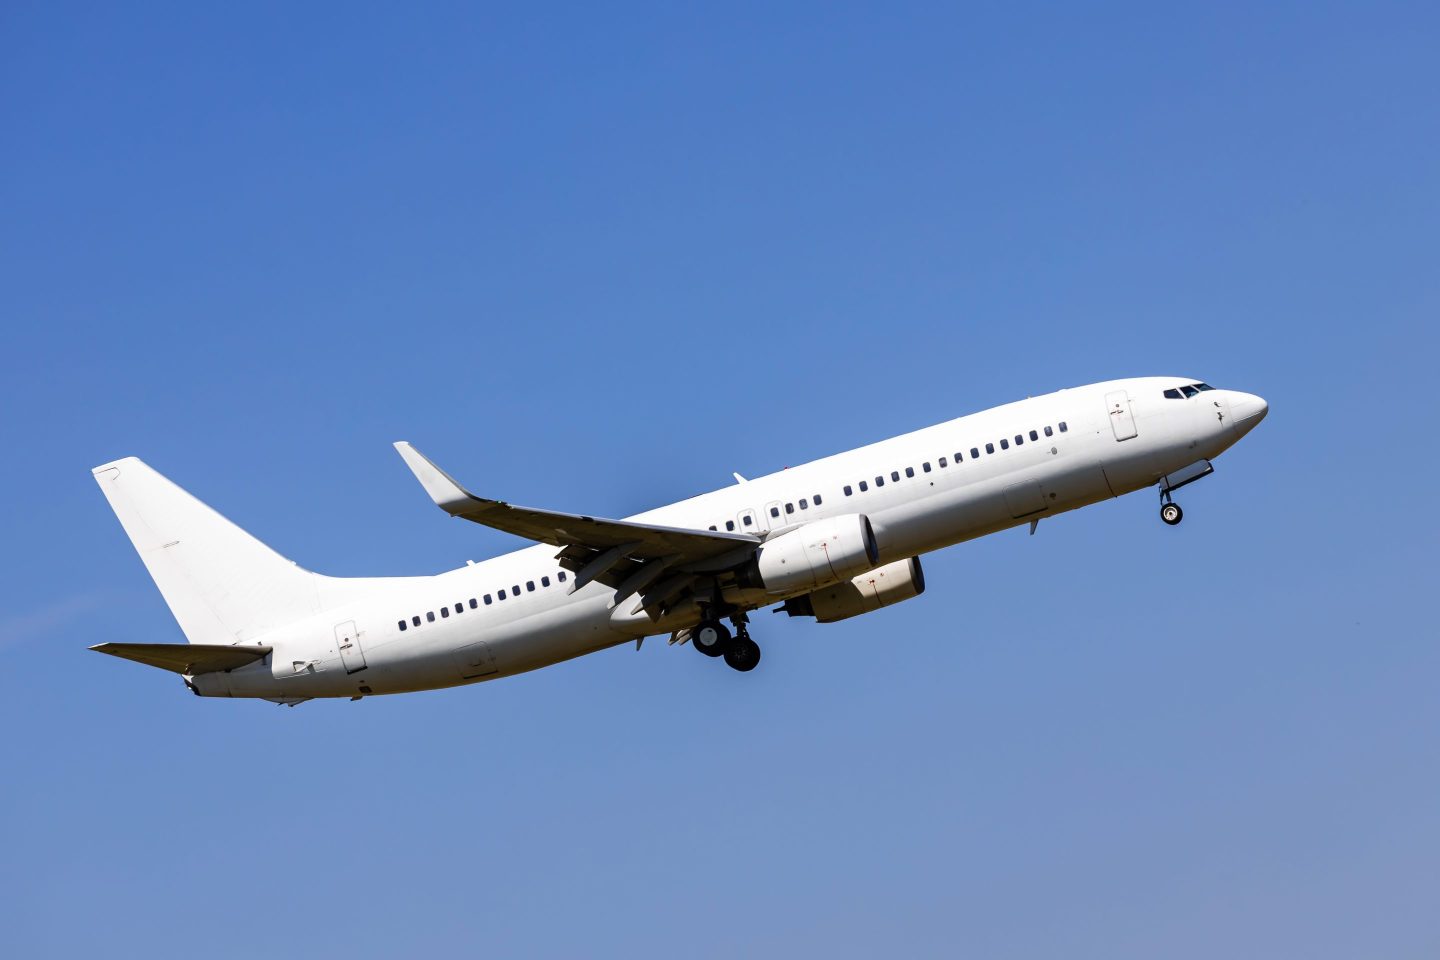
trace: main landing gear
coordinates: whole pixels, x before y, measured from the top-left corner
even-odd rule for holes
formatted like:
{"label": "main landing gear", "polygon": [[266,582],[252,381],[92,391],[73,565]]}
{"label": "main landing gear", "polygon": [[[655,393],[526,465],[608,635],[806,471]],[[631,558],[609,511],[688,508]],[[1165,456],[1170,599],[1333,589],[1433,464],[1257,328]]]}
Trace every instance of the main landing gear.
{"label": "main landing gear", "polygon": [[747,672],[755,668],[761,657],[760,647],[750,638],[748,631],[748,618],[741,612],[730,617],[735,629],[734,635],[719,619],[712,619],[709,615],[691,630],[691,643],[698,652],[710,657],[722,657],[731,668],[741,672]]}
{"label": "main landing gear", "polygon": [[1183,512],[1180,506],[1172,501],[1169,491],[1162,489],[1160,515],[1163,522],[1172,526],[1179,524],[1183,518]]}

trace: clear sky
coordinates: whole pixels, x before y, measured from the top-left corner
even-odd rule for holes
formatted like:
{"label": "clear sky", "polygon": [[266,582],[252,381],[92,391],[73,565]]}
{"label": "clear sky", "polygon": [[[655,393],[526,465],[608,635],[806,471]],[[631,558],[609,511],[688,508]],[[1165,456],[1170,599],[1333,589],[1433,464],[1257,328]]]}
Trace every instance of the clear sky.
{"label": "clear sky", "polygon": [[[1440,15],[1424,4],[898,4],[570,6],[15,3],[0,10],[0,441],[0,592],[0,929],[7,956],[512,955],[1434,958],[1440,949],[1440,651],[1433,609],[1437,585],[1435,324],[1440,304]],[[927,557],[928,593],[900,607],[832,626],[758,614],[764,664],[749,676],[659,641],[468,689],[296,707],[193,698],[174,676],[86,652],[96,642],[183,639],[90,476],[92,465],[137,454],[302,565],[335,575],[430,574],[523,545],[436,511],[389,445],[409,438],[483,495],[618,516],[1011,400],[1101,378],[1185,375],[1266,396],[1270,418],[1183,496],[1185,524],[1165,528],[1148,491]]]}

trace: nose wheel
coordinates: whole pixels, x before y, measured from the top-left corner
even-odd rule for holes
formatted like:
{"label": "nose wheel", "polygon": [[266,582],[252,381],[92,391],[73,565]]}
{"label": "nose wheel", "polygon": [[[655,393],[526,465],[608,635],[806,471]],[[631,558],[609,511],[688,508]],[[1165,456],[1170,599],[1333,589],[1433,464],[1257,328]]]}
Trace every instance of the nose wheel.
{"label": "nose wheel", "polygon": [[1171,526],[1178,525],[1183,518],[1183,512],[1180,506],[1172,501],[1168,490],[1162,490],[1161,496],[1162,502],[1160,510],[1160,515],[1163,522]]}

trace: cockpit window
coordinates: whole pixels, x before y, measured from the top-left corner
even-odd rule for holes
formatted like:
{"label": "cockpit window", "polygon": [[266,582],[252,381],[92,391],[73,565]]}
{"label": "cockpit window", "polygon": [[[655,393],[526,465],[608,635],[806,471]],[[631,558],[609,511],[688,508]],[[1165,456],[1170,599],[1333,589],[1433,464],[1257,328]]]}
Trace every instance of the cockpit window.
{"label": "cockpit window", "polygon": [[1193,386],[1187,385],[1180,388],[1187,399],[1193,397],[1200,392]]}
{"label": "cockpit window", "polygon": [[1209,391],[1215,389],[1215,388],[1204,382],[1195,384],[1196,389],[1201,392]]}
{"label": "cockpit window", "polygon": [[1182,396],[1179,390],[1174,388],[1164,390],[1164,397],[1172,399],[1182,399]]}

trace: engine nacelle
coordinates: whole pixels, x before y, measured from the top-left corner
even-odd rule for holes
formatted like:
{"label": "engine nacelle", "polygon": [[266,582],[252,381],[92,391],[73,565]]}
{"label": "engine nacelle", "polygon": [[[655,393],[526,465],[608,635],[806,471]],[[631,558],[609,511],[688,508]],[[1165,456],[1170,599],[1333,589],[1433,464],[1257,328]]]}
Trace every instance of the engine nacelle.
{"label": "engine nacelle", "polygon": [[864,514],[850,514],[811,522],[766,541],[759,547],[744,579],[772,594],[789,594],[845,580],[875,566],[878,561],[878,548],[870,522]]}
{"label": "engine nacelle", "polygon": [[919,595],[924,591],[924,578],[919,559],[915,557],[886,564],[846,581],[788,600],[781,608],[791,616],[814,616],[819,623],[835,622],[879,609]]}

